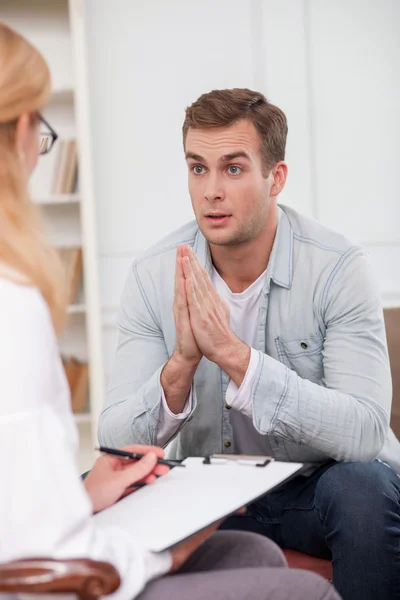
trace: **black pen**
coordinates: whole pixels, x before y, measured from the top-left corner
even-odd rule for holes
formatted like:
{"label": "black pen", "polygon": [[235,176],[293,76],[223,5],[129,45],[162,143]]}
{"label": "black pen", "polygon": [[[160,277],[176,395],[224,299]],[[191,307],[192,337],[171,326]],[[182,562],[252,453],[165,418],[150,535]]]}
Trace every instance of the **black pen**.
{"label": "black pen", "polygon": [[[122,458],[139,460],[145,456],[144,454],[130,452],[101,446],[95,449],[106,454],[117,456]],[[186,467],[181,462],[177,460],[170,460],[159,458],[157,460],[157,464],[169,466],[170,468],[177,467]]]}

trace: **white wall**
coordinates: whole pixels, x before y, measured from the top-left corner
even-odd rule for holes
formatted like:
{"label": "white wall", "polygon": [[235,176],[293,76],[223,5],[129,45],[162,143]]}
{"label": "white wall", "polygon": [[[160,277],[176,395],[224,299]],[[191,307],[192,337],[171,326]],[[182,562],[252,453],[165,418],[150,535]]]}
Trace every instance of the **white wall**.
{"label": "white wall", "polygon": [[396,0],[206,0],[86,0],[86,13],[95,172],[106,373],[110,372],[116,339],[114,321],[122,287],[131,259],[158,239],[192,217],[181,142],[181,129],[185,107],[202,93],[217,88],[246,86],[263,92],[287,113],[289,127],[287,159],[291,175],[281,201],[317,218],[369,247],[385,301],[400,303],[400,236],[397,229],[400,221],[397,144],[400,137],[400,80],[400,2]]}

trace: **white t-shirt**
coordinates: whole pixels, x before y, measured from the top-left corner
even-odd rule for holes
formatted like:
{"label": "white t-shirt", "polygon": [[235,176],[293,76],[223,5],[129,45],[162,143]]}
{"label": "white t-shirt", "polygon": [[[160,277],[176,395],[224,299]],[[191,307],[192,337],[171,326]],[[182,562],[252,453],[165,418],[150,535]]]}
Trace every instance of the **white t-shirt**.
{"label": "white t-shirt", "polygon": [[[230,322],[233,333],[242,341],[250,346],[251,354],[248,367],[240,388],[231,380],[228,385],[226,396],[226,403],[234,409],[231,419],[237,453],[241,451],[241,446],[252,447],[252,454],[264,454],[264,436],[257,432],[252,423],[252,413],[251,392],[260,358],[260,353],[254,349],[257,345],[257,330],[259,322],[259,310],[261,302],[261,296],[267,282],[272,276],[275,262],[276,250],[276,237],[275,239],[266,270],[246,289],[240,293],[233,293],[213,266],[211,281],[219,295],[227,304],[230,311]],[[173,413],[169,408],[160,382],[162,398],[157,435],[157,443],[163,447],[177,431],[182,421],[188,418],[193,406],[193,395],[191,390],[183,411],[177,414]],[[278,222],[282,211],[278,207]]]}
{"label": "white t-shirt", "polygon": [[84,557],[111,562],[118,570],[122,580],[121,588],[108,598],[115,600],[131,600],[136,597],[150,579],[169,571],[171,563],[170,554],[154,555],[138,545],[132,537],[121,529],[96,527],[91,517],[92,505],[80,478],[75,462],[78,446],[78,436],[70,405],[69,390],[60,358],[48,308],[37,289],[20,285],[0,277],[0,478],[2,489],[0,496],[0,563],[28,557],[80,558]]}

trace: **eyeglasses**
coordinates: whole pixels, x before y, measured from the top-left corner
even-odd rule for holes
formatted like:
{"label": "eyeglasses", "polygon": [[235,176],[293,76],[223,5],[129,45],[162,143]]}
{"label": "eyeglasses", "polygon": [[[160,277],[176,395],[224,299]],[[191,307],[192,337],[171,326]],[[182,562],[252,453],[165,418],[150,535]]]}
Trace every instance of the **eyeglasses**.
{"label": "eyeglasses", "polygon": [[40,113],[37,113],[37,117],[40,123],[46,127],[48,131],[40,132],[39,154],[42,155],[49,153],[57,139],[58,139],[58,135],[50,125],[44,118]]}

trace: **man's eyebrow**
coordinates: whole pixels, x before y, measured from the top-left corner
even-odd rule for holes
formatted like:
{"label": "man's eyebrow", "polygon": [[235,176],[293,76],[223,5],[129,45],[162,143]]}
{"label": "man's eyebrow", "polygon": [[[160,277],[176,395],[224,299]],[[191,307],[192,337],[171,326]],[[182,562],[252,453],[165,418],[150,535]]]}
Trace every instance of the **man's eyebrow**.
{"label": "man's eyebrow", "polygon": [[[231,161],[237,158],[244,158],[250,161],[251,160],[249,154],[244,151],[237,151],[224,155],[219,158],[218,162],[222,163]],[[206,162],[205,158],[197,154],[188,151],[185,155],[186,159],[191,159],[195,160],[199,162]]]}
{"label": "man's eyebrow", "polygon": [[237,158],[244,158],[250,161],[250,157],[248,153],[244,151],[237,151],[225,155],[221,157],[220,156],[219,162],[228,162]]}
{"label": "man's eyebrow", "polygon": [[186,160],[187,159],[191,159],[195,160],[199,162],[206,162],[205,158],[197,154],[191,152],[187,152],[185,155]]}

